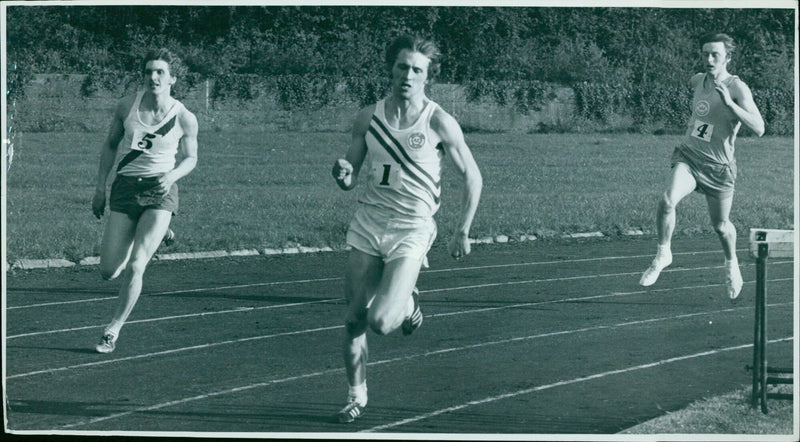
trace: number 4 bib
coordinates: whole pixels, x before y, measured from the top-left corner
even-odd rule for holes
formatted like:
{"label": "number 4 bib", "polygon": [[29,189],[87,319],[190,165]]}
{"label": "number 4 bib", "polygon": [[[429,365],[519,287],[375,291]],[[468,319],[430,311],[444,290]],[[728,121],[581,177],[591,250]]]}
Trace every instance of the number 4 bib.
{"label": "number 4 bib", "polygon": [[695,119],[691,136],[705,142],[710,142],[712,134],[713,134],[714,126],[713,124],[708,123]]}

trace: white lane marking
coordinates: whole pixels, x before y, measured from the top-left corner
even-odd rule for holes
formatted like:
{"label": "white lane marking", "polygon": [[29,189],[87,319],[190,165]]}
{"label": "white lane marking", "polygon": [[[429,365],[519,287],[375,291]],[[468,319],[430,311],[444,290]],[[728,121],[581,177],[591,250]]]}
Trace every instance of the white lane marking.
{"label": "white lane marking", "polygon": [[[363,430],[361,432],[376,432],[427,419],[443,414],[449,413],[473,406],[480,405],[540,391],[601,378],[613,375],[628,373],[634,371],[651,368],[667,364],[716,354],[724,352],[739,350],[752,347],[753,343],[717,349],[675,357],[653,362],[629,367],[561,381],[553,383],[515,391],[471,401],[409,418]],[[768,341],[770,343],[776,343],[793,340],[792,336]]]}
{"label": "white lane marking", "polygon": [[[237,339],[174,349],[120,358],[92,362],[57,368],[47,369],[7,376],[6,379],[11,379],[88,367],[170,354],[193,350],[279,337],[297,335],[337,329],[344,326],[338,325],[288,332]],[[753,309],[753,307],[745,306],[733,308],[658,318],[651,318],[644,320],[627,322],[608,326],[597,326],[565,331],[547,333],[525,337],[469,345],[459,349],[465,349],[529,339],[588,331],[621,326],[635,325],[641,323],[654,322],[672,319],[679,319],[702,315]],[[564,302],[572,302],[583,299],[595,299],[602,296],[593,296],[584,298],[572,298],[568,300],[544,301],[537,303],[516,304],[520,307],[541,304]],[[462,314],[487,311],[489,309],[476,309],[430,316],[448,316],[456,314]],[[422,355],[435,354],[459,350],[448,349],[429,352]],[[773,303],[767,307],[779,307],[792,304],[790,303]],[[606,295],[607,297],[622,296],[627,295],[621,293]],[[634,294],[638,292],[631,292],[627,294]],[[506,306],[502,308],[509,308],[513,306]]]}
{"label": "white lane marking", "polygon": [[[342,300],[339,298],[331,298],[315,301],[255,307],[240,307],[232,309],[170,316],[128,321],[126,324],[144,323],[206,316],[230,313],[237,313],[300,306],[305,306],[313,304],[333,302]],[[86,326],[62,329],[35,332],[6,336],[7,340],[17,338],[69,332],[105,327],[105,325],[90,325]]]}
{"label": "white lane marking", "polygon": [[[636,259],[653,256],[649,255],[635,255],[572,259],[568,260],[557,260],[521,263],[489,265],[430,270],[423,270],[422,274],[432,273],[455,272],[485,269],[556,264],[626,259]],[[170,295],[242,288],[248,288],[268,286],[312,283],[319,282],[342,281],[343,277],[333,277],[329,278],[323,278],[287,281],[282,281],[209,287],[152,293],[146,294],[149,296]],[[116,295],[110,297],[90,298],[79,300],[51,302],[6,307],[9,310],[53,306],[87,302],[95,302],[116,299]],[[691,252],[677,252],[672,255],[692,255],[714,253],[719,251],[693,251]],[[770,263],[777,264],[790,261],[776,261]],[[25,293],[25,290],[20,290],[15,293]],[[736,251],[747,251],[747,249],[741,249]]]}
{"label": "white lane marking", "polygon": [[[640,273],[638,272],[630,273],[617,273],[558,278],[523,280],[525,281],[509,281],[501,283],[484,284],[437,289],[421,290],[420,293],[429,293],[462,290],[511,285],[529,284],[547,282],[556,282],[581,279],[622,276]],[[126,324],[130,324],[197,317],[215,314],[236,313],[249,311],[271,309],[340,301],[342,298],[330,298],[322,300],[298,303],[256,307],[245,307],[213,312],[206,312],[129,321]],[[7,340],[17,338],[70,332],[106,327],[105,324],[101,324],[62,329],[35,332],[6,336]],[[710,267],[666,270],[665,271],[680,272],[711,269],[716,267]],[[794,278],[785,278],[769,280],[775,282],[790,280]],[[488,311],[496,308],[487,308],[481,311]],[[755,281],[745,281],[746,285]],[[609,295],[598,295],[604,297]],[[699,288],[704,286],[695,286]],[[649,291],[658,291],[658,289]],[[645,293],[641,291],[636,293]]]}
{"label": "white lane marking", "polygon": [[[471,406],[565,385],[646,368],[650,368],[668,363],[719,353],[725,351],[737,350],[752,347],[753,343],[676,357],[632,367],[610,371],[536,387],[505,394],[446,408],[389,424],[365,430],[371,432],[402,425]],[[133,409],[127,411],[99,417],[62,426],[61,428],[72,428],[123,417],[136,413],[145,412],[228,394],[236,393],[277,384],[342,372],[344,368],[336,368],[295,376],[267,381],[208,393]],[[561,332],[525,337],[515,338],[478,344],[457,348],[429,352],[368,363],[367,366],[381,365],[398,362],[482,346],[494,345],[517,341],[523,339],[529,339],[567,333]],[[772,344],[793,339],[790,337],[767,341]],[[615,326],[600,326],[591,329],[612,328]],[[590,329],[578,329],[573,332],[585,331]]]}

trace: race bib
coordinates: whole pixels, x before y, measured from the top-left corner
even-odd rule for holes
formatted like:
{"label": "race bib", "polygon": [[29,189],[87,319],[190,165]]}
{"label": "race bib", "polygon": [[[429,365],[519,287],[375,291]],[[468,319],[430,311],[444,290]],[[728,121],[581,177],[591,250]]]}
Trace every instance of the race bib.
{"label": "race bib", "polygon": [[710,142],[712,134],[713,134],[714,126],[713,124],[708,123],[698,120],[694,120],[693,128],[691,136],[705,142]]}
{"label": "race bib", "polygon": [[156,135],[140,130],[134,130],[132,138],[131,146],[131,150],[135,150],[142,151],[148,150],[153,146],[152,140],[156,138]]}
{"label": "race bib", "polygon": [[398,189],[400,187],[401,175],[401,168],[396,164],[378,164],[373,166],[372,173],[374,184],[378,187],[386,187],[394,189]]}

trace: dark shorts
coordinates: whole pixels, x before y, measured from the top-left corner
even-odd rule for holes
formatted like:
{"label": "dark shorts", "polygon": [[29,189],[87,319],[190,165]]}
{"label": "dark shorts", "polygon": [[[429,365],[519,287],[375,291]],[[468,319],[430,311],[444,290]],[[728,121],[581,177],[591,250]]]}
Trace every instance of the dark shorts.
{"label": "dark shorts", "polygon": [[737,177],[737,168],[735,159],[727,164],[723,164],[709,161],[701,156],[682,146],[677,146],[674,151],[671,160],[671,167],[674,168],[677,163],[683,163],[687,165],[696,181],[697,185],[695,190],[701,193],[720,199],[725,199],[733,196],[735,181]]}
{"label": "dark shorts", "polygon": [[138,219],[145,210],[152,209],[166,210],[175,214],[178,209],[178,187],[175,183],[165,195],[156,193],[158,177],[135,177],[118,175],[112,185],[110,195],[110,210],[126,214],[133,219]]}

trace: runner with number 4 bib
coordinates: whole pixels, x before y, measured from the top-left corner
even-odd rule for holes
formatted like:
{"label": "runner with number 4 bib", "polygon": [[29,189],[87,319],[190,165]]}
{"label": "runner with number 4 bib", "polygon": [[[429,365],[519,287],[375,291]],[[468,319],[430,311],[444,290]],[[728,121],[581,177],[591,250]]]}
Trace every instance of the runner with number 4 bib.
{"label": "runner with number 4 bib", "polygon": [[748,87],[739,77],[730,74],[727,69],[735,47],[732,38],[725,34],[710,34],[701,39],[701,59],[706,72],[694,75],[689,82],[693,91],[692,112],[683,143],[675,149],[671,160],[673,172],[668,188],[659,201],[657,212],[658,250],[652,264],[643,274],[640,281],[641,286],[649,286],[655,283],[661,271],[672,263],[670,243],[675,224],[675,206],[693,190],[705,194],[712,225],[720,240],[725,258],[724,268],[727,293],[732,300],[739,295],[743,284],[736,253],[736,230],[729,219],[737,170],[734,154],[734,142],[742,123],[759,136],[763,136],[765,124]]}

